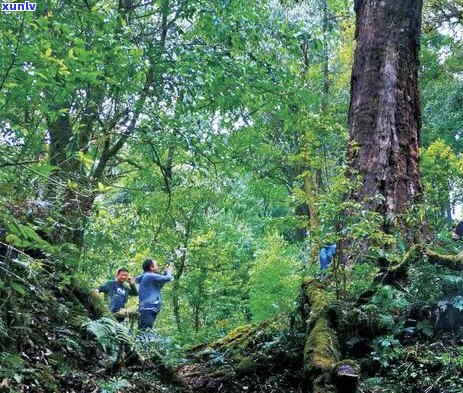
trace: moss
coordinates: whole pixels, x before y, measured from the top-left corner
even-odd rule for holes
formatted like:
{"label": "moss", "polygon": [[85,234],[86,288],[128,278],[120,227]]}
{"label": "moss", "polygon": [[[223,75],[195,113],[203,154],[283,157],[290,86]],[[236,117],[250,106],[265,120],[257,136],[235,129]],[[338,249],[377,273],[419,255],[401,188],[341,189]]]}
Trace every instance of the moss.
{"label": "moss", "polygon": [[352,367],[356,370],[360,370],[360,365],[358,361],[353,359],[342,359],[342,361],[337,364],[336,367],[343,365],[342,366],[348,365]]}
{"label": "moss", "polygon": [[242,376],[251,374],[256,371],[256,365],[252,358],[250,357],[243,357],[238,363],[235,367],[235,370],[238,375]]}
{"label": "moss", "polygon": [[463,270],[463,257],[459,254],[443,254],[434,250],[430,248],[425,248],[421,245],[417,244],[410,248],[408,252],[404,256],[400,262],[389,269],[389,272],[393,273],[398,274],[405,272],[410,264],[414,262],[419,258],[423,256],[427,257],[431,263],[439,264],[439,265],[447,267],[454,270]]}
{"label": "moss", "polygon": [[403,271],[407,269],[408,265],[416,260],[422,253],[422,246],[420,245],[414,245],[406,252],[401,261],[390,268],[389,270],[394,273],[398,273]]}
{"label": "moss", "polygon": [[283,331],[286,327],[285,322],[285,318],[281,318],[277,319],[272,319],[264,321],[254,326],[252,325],[245,325],[238,327],[223,338],[214,342],[203,345],[195,346],[187,351],[194,356],[200,356],[201,357],[217,351],[222,352],[227,352],[230,358],[234,357],[237,354],[243,354],[247,352],[253,352],[256,344],[263,341],[274,333]]}
{"label": "moss", "polygon": [[203,344],[192,347],[187,352],[196,358],[200,358],[213,356],[217,352],[227,352],[229,357],[231,357],[236,353],[244,352],[245,350],[254,339],[256,330],[256,327],[249,325],[244,325],[237,328],[221,339],[211,343]]}
{"label": "moss", "polygon": [[319,318],[327,313],[330,305],[334,299],[332,294],[326,291],[325,287],[321,286],[316,283],[312,283],[306,286],[306,295],[308,304],[310,308],[310,312],[309,317],[307,321],[309,327]]}
{"label": "moss", "polygon": [[73,278],[69,286],[67,286],[64,290],[66,298],[71,299],[74,306],[79,308],[78,313],[87,317],[87,312],[91,318],[96,319],[106,315],[110,315],[107,305],[103,299],[98,296],[97,292],[86,283],[78,279]]}
{"label": "moss", "polygon": [[449,268],[455,270],[463,270],[463,259],[460,254],[454,255],[446,255],[440,254],[430,249],[426,249],[425,254],[429,259],[430,263],[435,263]]}
{"label": "moss", "polygon": [[337,337],[334,332],[329,326],[327,319],[321,316],[317,321],[307,337],[306,344],[304,351],[304,362],[305,368],[309,371],[320,371],[318,372],[332,371],[340,360],[341,356]]}
{"label": "moss", "polygon": [[221,347],[225,347],[229,346],[233,344],[245,343],[253,333],[255,329],[252,325],[244,325],[235,329],[222,339],[215,342],[212,345],[213,348]]}
{"label": "moss", "polygon": [[312,380],[312,392],[328,392],[335,391],[330,384],[334,370],[341,359],[341,353],[337,336],[331,325],[330,317],[335,295],[327,290],[327,283],[308,277],[304,283],[304,307],[308,312],[306,318],[307,333],[304,347],[303,368],[308,375],[308,378]]}

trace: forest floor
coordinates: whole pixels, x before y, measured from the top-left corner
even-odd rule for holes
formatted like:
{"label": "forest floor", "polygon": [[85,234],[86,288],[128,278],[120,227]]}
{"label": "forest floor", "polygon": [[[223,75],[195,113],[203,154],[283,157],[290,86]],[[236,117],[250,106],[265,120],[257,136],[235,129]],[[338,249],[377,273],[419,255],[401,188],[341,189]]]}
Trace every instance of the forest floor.
{"label": "forest floor", "polygon": [[[88,317],[88,311],[71,292],[47,291],[44,287],[33,299],[10,290],[9,297],[19,296],[18,309],[9,311],[18,314],[16,329],[9,331],[9,337],[2,337],[3,343],[10,342],[0,355],[0,392],[66,393],[79,392],[205,392],[311,392],[313,379],[318,378],[304,367],[304,351],[306,332],[301,329],[301,324],[289,316],[251,326],[240,327],[221,340],[191,348],[179,364],[173,364],[159,342],[145,343],[138,347],[136,343],[119,341],[113,354],[110,344],[103,350],[101,337],[97,341],[83,326]],[[384,342],[381,353],[368,346],[368,352],[350,356],[361,376],[357,392],[383,393],[389,392],[444,393],[463,392],[461,382],[463,375],[463,338],[459,333],[436,333],[429,337],[423,334],[390,338],[390,342]],[[108,339],[119,332],[109,330]]]}
{"label": "forest floor", "polygon": [[[349,300],[336,299],[331,282],[305,278],[297,308],[293,313],[252,325],[241,326],[219,340],[191,348],[180,356],[172,357],[169,340],[140,341],[132,335],[127,326],[109,317],[102,301],[96,298],[92,290],[76,280],[66,269],[58,269],[56,263],[41,250],[30,248],[26,242],[22,250],[7,245],[7,230],[0,228],[0,300],[0,392],[68,393],[163,392],[195,392],[326,393],[330,392],[391,393],[463,393],[463,303],[461,274],[452,271],[459,262],[458,255],[443,257],[448,266],[438,267],[426,263],[439,255],[430,251],[416,253],[417,268],[392,285],[379,282],[366,288],[361,295]],[[351,367],[355,388],[339,381],[338,365]],[[441,281],[445,283],[447,293],[445,300],[436,301],[426,297],[435,296]],[[34,234],[25,234],[35,241]]]}

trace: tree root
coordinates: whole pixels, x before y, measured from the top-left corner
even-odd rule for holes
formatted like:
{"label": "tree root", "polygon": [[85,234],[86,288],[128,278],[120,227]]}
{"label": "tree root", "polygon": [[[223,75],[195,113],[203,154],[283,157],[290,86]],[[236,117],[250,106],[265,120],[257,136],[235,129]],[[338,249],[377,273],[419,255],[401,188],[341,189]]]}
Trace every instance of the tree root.
{"label": "tree root", "polygon": [[445,267],[458,271],[463,271],[463,254],[449,255],[440,254],[430,249],[424,249],[424,255],[428,257],[428,259],[431,263],[438,264]]}
{"label": "tree root", "polygon": [[376,282],[380,282],[386,284],[393,283],[397,283],[397,281],[406,277],[408,273],[408,269],[411,264],[418,261],[423,258],[427,258],[430,263],[438,265],[457,271],[463,271],[463,254],[441,254],[421,244],[415,244],[406,252],[401,261],[389,267],[389,262],[384,259],[383,263],[380,261],[381,270],[375,280]]}

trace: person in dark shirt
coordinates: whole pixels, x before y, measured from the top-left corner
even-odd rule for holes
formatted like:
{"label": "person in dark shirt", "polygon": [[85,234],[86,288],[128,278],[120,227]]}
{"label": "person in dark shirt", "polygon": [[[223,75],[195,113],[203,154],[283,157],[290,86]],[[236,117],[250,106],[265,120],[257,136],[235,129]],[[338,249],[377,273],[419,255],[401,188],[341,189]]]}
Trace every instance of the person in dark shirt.
{"label": "person in dark shirt", "polygon": [[139,285],[139,309],[140,315],[139,326],[140,330],[145,330],[151,328],[157,316],[161,309],[161,289],[165,283],[173,280],[171,264],[168,266],[164,274],[158,274],[159,269],[157,261],[149,258],[143,262],[143,269],[144,273],[137,277],[136,281]]}
{"label": "person in dark shirt", "polygon": [[463,234],[463,221],[459,221],[454,227],[452,233],[452,239],[457,240],[462,240]]}
{"label": "person in dark shirt", "polygon": [[[105,294],[105,296],[109,301],[109,309],[113,314],[119,311],[124,308],[129,296],[134,296],[138,294],[133,278],[129,274],[128,270],[125,268],[119,268],[116,275],[115,279],[109,281],[105,283],[99,287],[98,291]],[[125,285],[126,281],[130,286]]]}

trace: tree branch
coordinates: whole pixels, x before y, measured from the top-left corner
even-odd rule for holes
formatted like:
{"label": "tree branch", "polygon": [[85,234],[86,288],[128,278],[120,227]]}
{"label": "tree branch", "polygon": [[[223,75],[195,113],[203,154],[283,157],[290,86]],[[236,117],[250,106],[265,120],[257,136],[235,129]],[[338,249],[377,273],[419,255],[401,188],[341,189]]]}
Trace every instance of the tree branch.
{"label": "tree branch", "polygon": [[23,17],[22,17],[20,29],[16,43],[15,49],[10,63],[0,83],[0,91],[1,91],[12,69],[15,64],[16,60],[19,50],[19,46],[22,34],[23,34],[24,28],[25,17],[25,13],[23,13]]}

